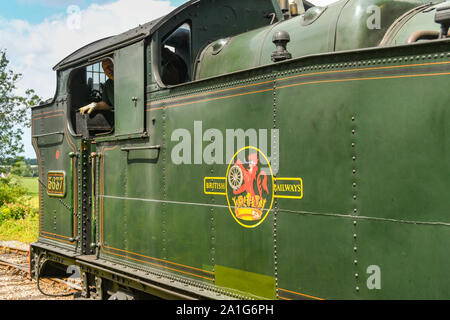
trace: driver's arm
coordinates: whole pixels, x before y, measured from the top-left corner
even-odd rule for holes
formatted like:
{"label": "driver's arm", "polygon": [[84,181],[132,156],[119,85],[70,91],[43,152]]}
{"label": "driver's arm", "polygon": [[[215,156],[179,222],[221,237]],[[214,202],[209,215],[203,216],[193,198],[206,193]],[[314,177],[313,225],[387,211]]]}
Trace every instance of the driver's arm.
{"label": "driver's arm", "polygon": [[87,112],[89,114],[91,114],[94,110],[99,111],[111,111],[112,109],[112,107],[105,102],[103,101],[96,103],[94,102],[86,106],[79,109],[79,110],[82,115]]}
{"label": "driver's arm", "polygon": [[98,102],[95,108],[95,110],[104,111],[112,111],[113,108],[110,105],[103,101],[99,102]]}

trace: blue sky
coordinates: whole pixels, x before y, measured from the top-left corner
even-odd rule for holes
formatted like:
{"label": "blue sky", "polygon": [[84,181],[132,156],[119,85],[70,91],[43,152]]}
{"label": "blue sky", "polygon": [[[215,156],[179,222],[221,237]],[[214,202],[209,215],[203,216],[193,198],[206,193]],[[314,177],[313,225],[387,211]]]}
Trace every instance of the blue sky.
{"label": "blue sky", "polygon": [[67,7],[70,5],[77,5],[82,9],[93,3],[101,3],[114,2],[109,0],[100,1],[78,0],[52,0],[44,0],[40,1],[36,0],[16,0],[14,1],[1,1],[0,6],[0,16],[7,19],[18,19],[25,20],[33,24],[41,22],[46,18],[65,12]]}
{"label": "blue sky", "polygon": [[[33,24],[42,22],[45,19],[60,14],[65,13],[69,5],[75,5],[79,6],[81,10],[85,9],[92,4],[105,4],[115,2],[115,0],[102,0],[98,1],[86,0],[15,0],[13,1],[9,0],[0,2],[0,17],[7,19],[16,19],[25,20]],[[178,6],[188,1],[186,0],[171,0],[172,6]]]}

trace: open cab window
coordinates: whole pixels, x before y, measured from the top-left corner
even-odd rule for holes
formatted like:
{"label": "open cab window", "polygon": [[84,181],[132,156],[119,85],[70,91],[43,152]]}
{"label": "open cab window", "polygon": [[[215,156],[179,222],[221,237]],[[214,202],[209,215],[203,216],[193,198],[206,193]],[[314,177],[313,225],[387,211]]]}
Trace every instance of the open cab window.
{"label": "open cab window", "polygon": [[160,48],[161,61],[159,71],[160,69],[161,80],[165,86],[176,85],[191,81],[192,67],[191,63],[192,59],[191,30],[189,23],[184,23],[163,39]]}
{"label": "open cab window", "polygon": [[[69,95],[69,102],[70,116],[72,128],[75,133],[84,137],[92,137],[98,135],[112,133],[114,126],[114,84],[112,80],[108,78],[103,69],[102,65],[108,64],[114,66],[113,63],[105,63],[105,60],[114,61],[110,58],[106,58],[101,61],[75,69],[71,72],[68,85]],[[113,110],[95,110],[91,113],[82,115],[80,109],[93,103],[107,103]]]}

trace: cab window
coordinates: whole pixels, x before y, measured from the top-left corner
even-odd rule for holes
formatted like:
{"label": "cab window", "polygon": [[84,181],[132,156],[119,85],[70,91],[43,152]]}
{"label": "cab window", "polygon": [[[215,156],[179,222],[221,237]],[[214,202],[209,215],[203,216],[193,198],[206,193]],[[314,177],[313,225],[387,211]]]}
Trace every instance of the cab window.
{"label": "cab window", "polygon": [[113,85],[107,83],[108,78],[105,73],[102,67],[102,62],[103,60],[89,65],[74,69],[70,74],[68,86],[69,94],[69,105],[72,129],[75,133],[87,137],[91,137],[100,134],[106,134],[112,132],[114,125],[114,111],[93,111],[91,114],[82,116],[79,112],[80,108],[84,107],[94,102],[98,103],[105,100],[113,107],[114,92]]}
{"label": "cab window", "polygon": [[166,85],[177,85],[191,80],[191,47],[191,28],[189,23],[184,23],[162,40],[161,49],[160,69],[161,81]]}

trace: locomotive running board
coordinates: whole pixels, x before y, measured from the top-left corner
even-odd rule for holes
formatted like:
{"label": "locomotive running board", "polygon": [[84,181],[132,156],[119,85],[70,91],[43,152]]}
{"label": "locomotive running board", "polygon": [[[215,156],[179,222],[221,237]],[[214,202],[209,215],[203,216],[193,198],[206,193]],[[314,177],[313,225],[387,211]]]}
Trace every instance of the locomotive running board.
{"label": "locomotive running board", "polygon": [[149,271],[144,271],[129,267],[102,259],[98,258],[94,255],[81,255],[73,251],[40,242],[31,243],[31,247],[34,252],[39,251],[45,251],[47,259],[53,262],[69,266],[74,265],[80,266],[80,272],[86,272],[101,278],[115,282],[121,285],[136,289],[164,299],[175,300],[199,300],[203,299],[222,300],[236,300],[224,291],[215,291],[208,288],[192,285],[174,277],[165,277],[159,273]]}
{"label": "locomotive running board", "polygon": [[154,274],[150,271],[143,271],[108,261],[98,258],[94,255],[85,255],[76,257],[76,261],[82,271],[94,274],[103,278],[140,290],[144,287],[146,293],[160,297],[164,299],[187,300],[212,299],[229,300],[236,299],[222,293],[216,292],[210,289],[202,288],[183,282],[172,277],[170,279],[163,276]]}

